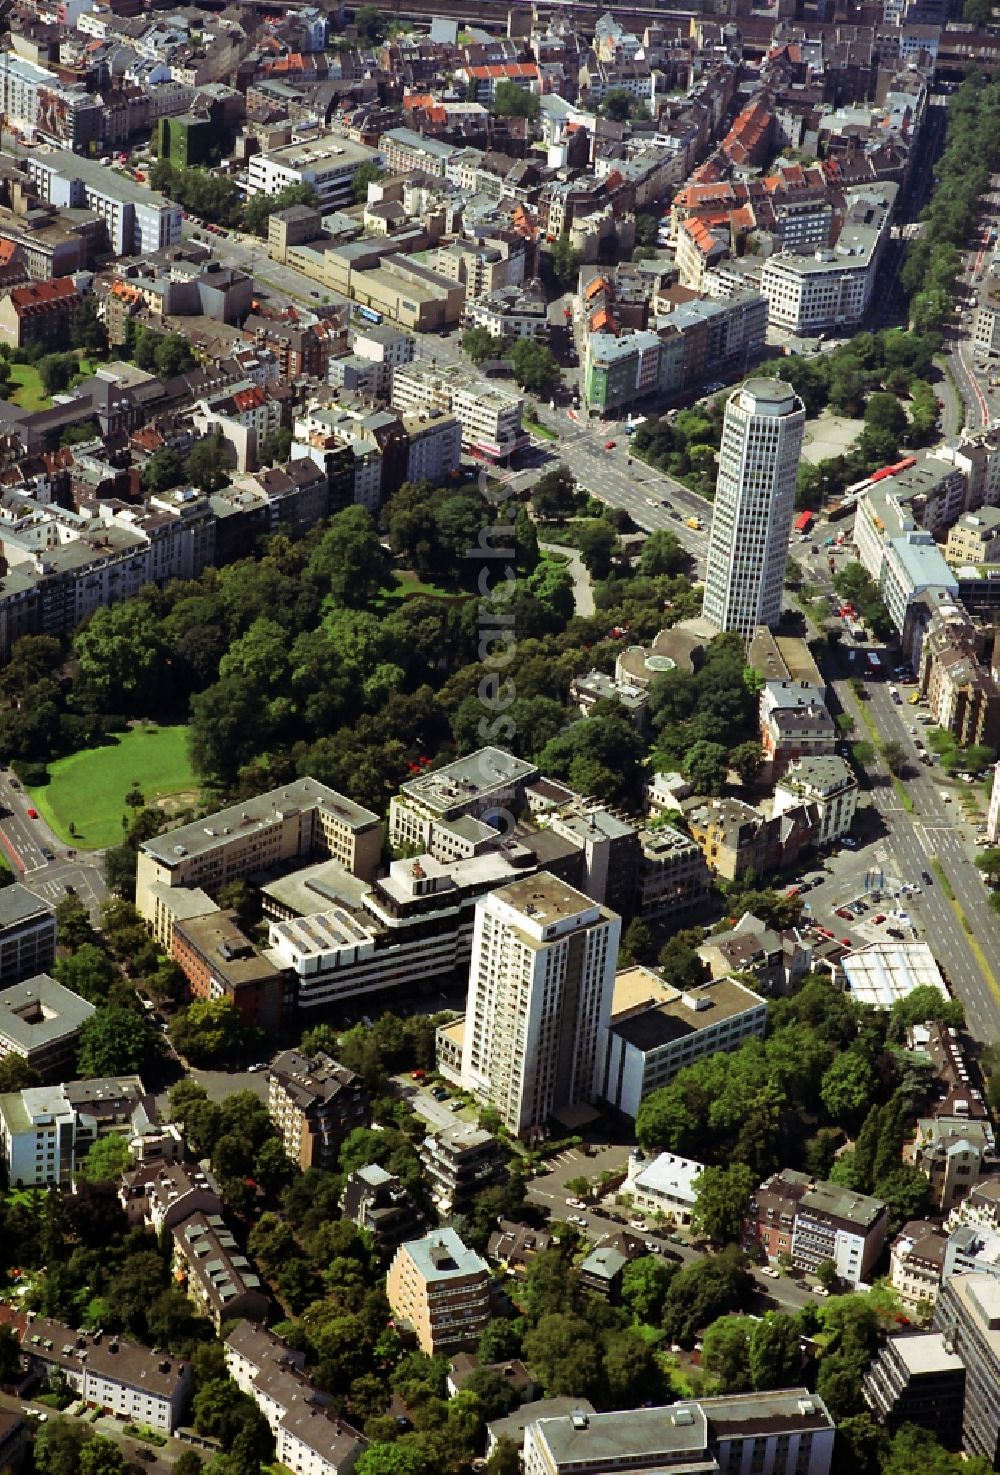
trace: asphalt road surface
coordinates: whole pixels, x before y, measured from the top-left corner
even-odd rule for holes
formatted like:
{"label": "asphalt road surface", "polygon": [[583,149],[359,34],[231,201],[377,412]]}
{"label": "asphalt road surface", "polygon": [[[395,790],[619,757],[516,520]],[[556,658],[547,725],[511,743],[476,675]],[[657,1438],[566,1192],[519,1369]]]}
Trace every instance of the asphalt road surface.
{"label": "asphalt road surface", "polygon": [[[935,956],[965,1008],[970,1034],[985,1043],[1000,1038],[1000,999],[995,982],[987,978],[969,944],[968,937],[940,883],[922,884],[921,873],[937,859],[955,891],[956,898],[991,966],[997,965],[996,918],[990,909],[988,893],[971,859],[968,827],[963,825],[957,800],[959,786],[947,786],[937,767],[925,768],[916,761],[916,751],[909,727],[917,710],[905,701],[898,707],[889,694],[890,677],[877,678],[869,669],[864,675],[869,701],[861,704],[849,687],[850,666],[835,656],[827,662],[824,674],[835,690],[841,707],[854,717],[857,738],[868,738],[862,711],[863,705],[882,741],[898,740],[911,758],[904,781],[915,808],[912,814],[903,807],[884,762],[879,758],[870,766],[871,801],[885,832],[877,847],[870,844],[857,853],[867,860],[874,859],[875,848],[885,849],[900,880],[922,885],[921,893],[911,899],[910,911],[917,928],[930,942]],[[941,800],[942,790],[956,793],[951,804]]]}
{"label": "asphalt road surface", "polygon": [[34,807],[29,796],[11,772],[4,770],[0,772],[0,843],[19,880],[45,900],[54,905],[72,889],[91,910],[95,911],[106,894],[103,870],[103,852],[70,851],[41,817],[31,818],[28,811]]}

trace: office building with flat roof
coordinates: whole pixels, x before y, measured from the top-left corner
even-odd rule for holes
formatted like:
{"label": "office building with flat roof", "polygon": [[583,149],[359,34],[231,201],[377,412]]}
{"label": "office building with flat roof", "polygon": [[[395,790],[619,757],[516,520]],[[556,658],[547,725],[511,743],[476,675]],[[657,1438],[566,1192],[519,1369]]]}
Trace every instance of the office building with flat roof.
{"label": "office building with flat roof", "polygon": [[642,1100],[652,1091],[668,1083],[684,1067],[719,1050],[732,1051],[752,1037],[762,1038],[766,1030],[767,1002],[736,978],[724,977],[685,992],[672,987],[651,970],[639,965],[619,972],[615,978],[606,1044],[599,1070],[599,1096],[626,1117],[635,1118]]}
{"label": "office building with flat roof", "polygon": [[946,1342],[962,1361],[966,1372],[962,1424],[962,1450],[967,1455],[979,1455],[996,1469],[1000,1458],[1000,1280],[985,1274],[956,1275],[943,1284],[935,1309],[932,1327],[944,1335]]}
{"label": "office building with flat roof", "polygon": [[940,1331],[910,1331],[889,1336],[862,1379],[862,1395],[874,1418],[893,1434],[904,1423],[916,1424],[932,1430],[948,1448],[956,1448],[960,1444],[965,1386],[965,1366]]}
{"label": "office building with flat roof", "polygon": [[513,827],[514,818],[526,808],[525,787],[540,777],[537,766],[495,747],[487,747],[407,781],[389,805],[389,841],[395,847],[405,844],[415,845],[444,861],[466,851],[462,839],[449,833],[455,822],[463,818],[478,821],[485,829],[506,834]]}
{"label": "office building with flat roof", "polygon": [[180,243],[183,214],[181,206],[122,172],[101,166],[99,159],[85,157],[65,149],[32,150],[27,159],[27,172],[42,199],[58,208],[90,209],[104,222],[111,251],[118,256],[152,253]]}
{"label": "office building with flat roof", "polygon": [[94,1006],[45,974],[39,974],[0,992],[0,1057],[18,1055],[42,1077],[56,1078],[70,1070],[74,1062],[77,1041],[82,1027],[95,1012]]}
{"label": "office building with flat roof", "polygon": [[477,904],[462,1060],[462,1084],[495,1107],[509,1132],[526,1135],[564,1108],[596,1101],[599,1091],[599,1070],[610,1013],[621,918],[544,870],[492,893]]}
{"label": "office building with flat roof", "polygon": [[350,873],[371,880],[379,863],[382,831],[378,816],[314,779],[304,777],[144,842],[137,858],[136,906],[145,919],[151,922],[156,912],[155,884],[217,890],[229,882],[292,860],[329,856],[340,861]]}
{"label": "office building with flat roof", "polygon": [[548,1418],[543,1413],[524,1428],[523,1467],[526,1475],[604,1475],[608,1471],[627,1470],[637,1475],[660,1475],[669,1470],[682,1475],[707,1475],[752,1470],[754,1475],[829,1475],[836,1429],[823,1400],[803,1387],[678,1402],[672,1405],[598,1413],[588,1412],[584,1406]]}
{"label": "office building with flat roof", "polygon": [[796,480],[806,417],[802,401],[783,380],[753,378],[731,393],[727,400],[705,580],[704,615],[718,631],[735,631],[749,640],[759,625],[774,625],[779,619],[794,507]]}
{"label": "office building with flat roof", "polygon": [[431,1231],[420,1239],[406,1241],[396,1251],[388,1272],[386,1291],[393,1317],[413,1330],[421,1349],[428,1357],[474,1345],[489,1320],[489,1265],[475,1252],[467,1248],[455,1231],[446,1227]]}
{"label": "office building with flat roof", "polygon": [[19,882],[0,889],[0,989],[29,977],[47,972],[54,965],[56,944],[56,922],[54,908]]}
{"label": "office building with flat roof", "polygon": [[251,196],[259,194],[274,195],[293,185],[307,185],[314,191],[320,211],[326,211],[353,203],[353,177],[362,165],[380,162],[378,152],[338,134],[324,133],[312,138],[253,155],[250,159],[248,173],[248,192]]}

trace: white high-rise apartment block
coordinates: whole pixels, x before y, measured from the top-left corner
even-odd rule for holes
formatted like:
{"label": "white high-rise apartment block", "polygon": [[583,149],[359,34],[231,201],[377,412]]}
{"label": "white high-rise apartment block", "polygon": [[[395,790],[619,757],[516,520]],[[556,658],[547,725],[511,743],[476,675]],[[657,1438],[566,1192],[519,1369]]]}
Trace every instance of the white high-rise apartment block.
{"label": "white high-rise apartment block", "polygon": [[1000,761],[995,765],[988,813],[987,826],[987,840],[990,845],[1000,844]]}
{"label": "white high-rise apartment block", "polygon": [[720,631],[735,630],[748,639],[759,625],[774,625],[779,619],[794,507],[796,480],[805,424],[805,408],[791,387],[779,380],[753,378],[731,394],[726,407],[707,566],[703,613]]}
{"label": "white high-rise apartment block", "polygon": [[562,1108],[596,1099],[599,1070],[605,1049],[620,934],[620,918],[548,872],[542,872],[490,893],[477,904],[461,1070],[462,1085],[492,1103],[510,1132],[524,1136]]}

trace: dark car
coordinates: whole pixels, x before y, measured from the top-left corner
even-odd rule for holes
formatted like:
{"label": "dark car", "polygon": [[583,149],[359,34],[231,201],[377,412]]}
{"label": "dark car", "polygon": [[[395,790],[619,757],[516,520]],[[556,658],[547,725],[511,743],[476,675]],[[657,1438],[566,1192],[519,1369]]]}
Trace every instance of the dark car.
{"label": "dark car", "polygon": [[924,885],[933,885],[933,877],[927,869],[921,871],[921,879]]}

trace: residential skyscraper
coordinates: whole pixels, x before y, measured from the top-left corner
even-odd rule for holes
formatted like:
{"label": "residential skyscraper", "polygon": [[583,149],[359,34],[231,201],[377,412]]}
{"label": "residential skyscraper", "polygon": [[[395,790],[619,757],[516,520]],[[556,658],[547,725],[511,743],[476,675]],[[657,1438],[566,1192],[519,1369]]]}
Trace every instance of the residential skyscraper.
{"label": "residential skyscraper", "polygon": [[564,1107],[595,1101],[611,1006],[621,918],[546,871],[517,881],[484,897],[477,905],[462,1058],[462,1084],[492,1103],[510,1132],[523,1136]]}
{"label": "residential skyscraper", "polygon": [[727,403],[719,457],[719,467],[708,556],[703,611],[706,618],[721,631],[736,631],[748,639],[759,625],[773,626],[779,618],[794,506],[796,479],[804,431],[805,409],[792,388],[780,380],[753,378],[731,394]]}

